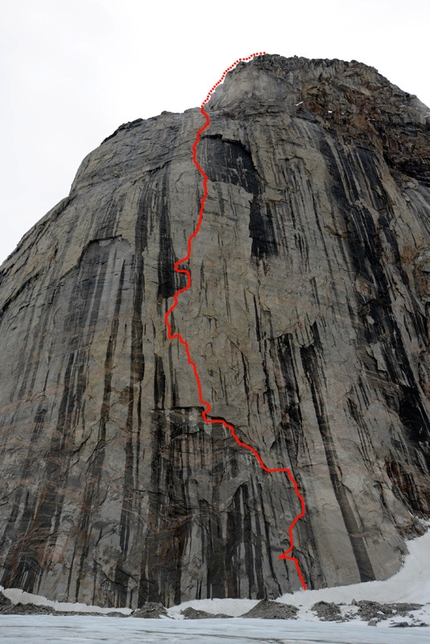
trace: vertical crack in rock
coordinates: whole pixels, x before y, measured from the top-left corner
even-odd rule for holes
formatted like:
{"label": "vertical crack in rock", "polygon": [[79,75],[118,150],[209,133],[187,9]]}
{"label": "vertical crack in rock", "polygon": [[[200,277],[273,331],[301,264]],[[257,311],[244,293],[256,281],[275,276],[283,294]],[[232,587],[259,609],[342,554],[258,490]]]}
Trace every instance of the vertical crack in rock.
{"label": "vertical crack in rock", "polygon": [[[421,452],[421,446],[428,445],[430,424],[428,412],[424,407],[422,396],[407,353],[397,319],[394,313],[390,294],[393,290],[387,272],[387,267],[383,265],[382,233],[386,237],[391,249],[403,283],[407,286],[409,282],[402,267],[397,240],[389,229],[386,216],[378,215],[379,231],[375,225],[374,218],[368,209],[351,205],[351,199],[360,195],[352,193],[349,199],[343,187],[339,170],[331,150],[325,145],[323,149],[326,158],[330,160],[329,167],[334,183],[334,189],[349,216],[348,221],[350,228],[350,256],[357,274],[375,289],[375,295],[364,302],[362,296],[356,293],[360,315],[364,318],[364,323],[360,330],[364,337],[363,346],[381,345],[384,364],[383,379],[378,372],[379,386],[387,405],[395,412],[406,429],[409,448],[414,465],[426,476],[430,468],[430,456],[427,449]],[[373,162],[369,158],[369,154],[360,151],[361,162],[365,159],[364,169],[373,193],[384,195],[384,190]],[[417,497],[413,474],[410,473],[411,486],[403,486],[402,496],[408,489],[411,493],[411,511],[423,511],[423,505],[417,506]],[[415,334],[422,337],[423,343],[428,344],[427,333],[421,322],[421,315],[419,311],[413,318]],[[399,494],[398,480],[392,473],[398,470],[398,466],[390,467],[388,458],[387,472],[396,487],[396,493]],[[392,219],[391,207],[386,198],[382,201],[378,198],[377,206],[385,211]],[[345,162],[341,168],[348,168],[349,163]]]}
{"label": "vertical crack in rock", "polygon": [[[132,261],[131,269],[132,303],[130,360],[130,370],[127,399],[127,414],[125,422],[125,456],[119,538],[120,555],[116,563],[115,578],[116,600],[115,605],[121,606],[127,603],[127,588],[130,575],[123,569],[123,562],[127,557],[130,545],[132,516],[136,512],[135,501],[135,493],[138,477],[142,423],[142,383],[145,372],[145,362],[143,342],[143,333],[142,310],[145,293],[144,260],[143,254],[148,244],[148,233],[147,194],[144,192],[140,200],[138,214],[135,227],[135,251]],[[154,177],[155,187],[158,179]]]}
{"label": "vertical crack in rock", "polygon": [[322,350],[316,325],[312,329],[315,344],[302,348],[301,355],[306,376],[311,390],[314,407],[323,444],[330,476],[337,501],[339,505],[359,572],[361,582],[374,581],[375,575],[367,551],[362,528],[357,521],[356,515],[350,501],[348,492],[342,480],[342,469],[330,429],[330,425],[325,408],[321,375],[322,369],[320,364]]}
{"label": "vertical crack in rock", "polygon": [[[115,304],[115,308],[111,323],[111,329],[106,352],[104,372],[104,386],[97,441],[86,476],[86,482],[81,513],[81,520],[77,535],[74,557],[81,551],[79,571],[85,570],[85,563],[88,557],[90,542],[89,533],[93,529],[91,519],[94,508],[101,504],[105,494],[101,487],[103,468],[105,457],[107,430],[107,424],[110,419],[113,368],[118,336],[120,314],[125,272],[123,263],[121,270]],[[78,573],[76,584],[76,596],[79,596],[81,577]]]}
{"label": "vertical crack in rock", "polygon": [[[300,353],[294,345],[294,340],[291,334],[285,334],[273,341],[270,348],[270,354],[274,364],[279,364],[279,372],[277,368],[275,376],[281,412],[281,420],[279,426],[279,435],[285,443],[285,447],[290,459],[292,473],[304,495],[306,507],[307,505],[306,488],[301,471],[300,462],[301,453],[306,453],[309,458],[309,447],[306,440],[306,431],[301,410],[301,400],[298,376],[298,358],[300,361]],[[309,571],[307,576],[313,579],[324,579],[323,569],[318,557],[317,537],[308,511],[297,527],[298,533],[304,532],[306,536],[306,551],[302,553],[302,557],[306,562],[306,566]]]}
{"label": "vertical crack in rock", "polygon": [[[51,438],[44,476],[43,487],[30,519],[20,526],[18,543],[11,547],[6,559],[4,583],[9,586],[20,587],[31,592],[37,590],[43,570],[42,562],[49,562],[51,550],[55,544],[64,497],[61,491],[69,469],[76,427],[82,418],[86,380],[87,345],[91,343],[95,330],[106,271],[109,251],[100,247],[97,242],[88,246],[81,259],[78,278],[73,293],[68,315],[65,321],[69,338],[67,366],[65,370],[63,393],[59,404],[58,421]],[[22,557],[21,552],[23,538],[27,540],[26,553]]]}

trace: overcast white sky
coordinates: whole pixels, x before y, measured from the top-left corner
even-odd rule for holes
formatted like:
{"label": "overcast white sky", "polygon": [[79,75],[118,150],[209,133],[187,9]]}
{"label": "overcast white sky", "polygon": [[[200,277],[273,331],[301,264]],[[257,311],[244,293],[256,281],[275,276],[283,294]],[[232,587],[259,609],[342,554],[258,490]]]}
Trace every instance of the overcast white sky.
{"label": "overcast white sky", "polygon": [[391,81],[430,105],[429,54],[430,0],[254,0],[238,2],[234,0],[0,0],[0,108],[2,139],[0,150],[0,263],[12,251],[24,233],[68,192],[81,159],[125,121],[154,116],[164,110],[178,112],[200,105],[210,88],[233,61],[256,51],[319,58],[355,59],[375,67]]}

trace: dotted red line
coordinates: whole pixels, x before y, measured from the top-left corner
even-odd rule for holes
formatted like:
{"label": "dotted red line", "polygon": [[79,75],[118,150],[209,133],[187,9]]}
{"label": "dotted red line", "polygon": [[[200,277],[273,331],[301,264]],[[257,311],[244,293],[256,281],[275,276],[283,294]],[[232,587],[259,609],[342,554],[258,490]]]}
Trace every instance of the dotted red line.
{"label": "dotted red line", "polygon": [[222,419],[207,417],[211,410],[211,404],[204,399],[200,377],[198,373],[196,363],[192,360],[188,344],[179,333],[172,334],[169,318],[177,305],[179,296],[191,287],[192,281],[190,271],[178,267],[190,259],[193,239],[198,235],[202,222],[205,202],[208,195],[208,177],[197,161],[197,147],[200,141],[201,135],[210,125],[210,119],[204,107],[217,87],[222,83],[228,73],[241,61],[248,61],[256,56],[265,55],[265,51],[253,54],[246,58],[239,58],[225,70],[219,81],[214,85],[201,105],[200,110],[205,118],[205,123],[198,131],[192,149],[194,164],[203,178],[203,196],[201,200],[198,220],[195,229],[188,239],[187,254],[181,259],[175,262],[174,269],[177,273],[186,275],[187,281],[186,286],[178,290],[173,297],[174,302],[165,315],[165,322],[167,329],[167,335],[170,340],[177,339],[184,347],[189,365],[193,368],[200,401],[204,409],[202,416],[205,422],[209,424],[221,424],[230,431],[232,436],[238,445],[252,452],[263,470],[269,473],[286,473],[292,484],[301,505],[301,512],[294,519],[289,528],[290,547],[278,558],[293,561],[304,591],[306,589],[306,583],[299,567],[297,558],[290,555],[294,547],[293,530],[296,524],[305,514],[305,505],[304,500],[299,490],[298,485],[289,468],[268,468],[257,451],[254,447],[240,440],[236,433],[235,427]]}
{"label": "dotted red line", "polygon": [[224,80],[228,72],[232,71],[236,67],[239,62],[245,62],[249,61],[255,57],[266,54],[266,52],[257,52],[259,53],[254,53],[249,56],[245,58],[240,58],[238,59],[224,71],[220,79],[215,84],[211,89],[207,95],[201,106],[201,111],[205,104],[209,101],[211,95],[216,89]]}

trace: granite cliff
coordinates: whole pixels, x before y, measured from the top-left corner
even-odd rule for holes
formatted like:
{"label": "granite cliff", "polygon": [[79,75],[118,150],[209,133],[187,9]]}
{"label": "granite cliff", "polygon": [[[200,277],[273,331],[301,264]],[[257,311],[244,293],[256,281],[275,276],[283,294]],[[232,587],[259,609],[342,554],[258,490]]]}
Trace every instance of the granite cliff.
{"label": "granite cliff", "polygon": [[[209,179],[204,219],[189,264],[194,283],[171,316],[174,326],[189,343],[214,417],[227,419],[243,440],[257,448],[268,467],[290,467],[306,503],[306,516],[295,525],[295,553],[309,589],[386,578],[400,569],[406,540],[423,532],[423,520],[430,515],[430,349],[430,111],[363,63],[264,56],[236,66],[207,104],[211,122],[198,147],[198,158]],[[30,230],[0,270],[0,583],[61,600],[134,607],[158,600],[167,605],[195,598],[218,597],[272,598],[301,587],[293,564],[277,557],[289,547],[288,528],[301,508],[287,474],[265,474],[252,455],[239,447],[222,425],[205,425],[193,375],[180,344],[167,340],[164,316],[183,280],[172,267],[186,252],[187,240],[196,223],[202,191],[201,178],[192,161],[191,145],[204,120],[198,108],[125,124],[83,160],[69,194]]]}

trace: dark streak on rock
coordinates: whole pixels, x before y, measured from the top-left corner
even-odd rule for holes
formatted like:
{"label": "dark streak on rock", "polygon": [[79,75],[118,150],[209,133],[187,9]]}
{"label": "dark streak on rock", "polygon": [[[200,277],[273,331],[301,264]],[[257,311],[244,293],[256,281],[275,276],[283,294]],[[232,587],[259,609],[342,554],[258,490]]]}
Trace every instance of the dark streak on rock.
{"label": "dark streak on rock", "polygon": [[135,508],[135,492],[138,473],[138,463],[140,456],[140,438],[142,426],[142,382],[145,371],[145,362],[143,348],[143,334],[142,311],[145,291],[144,268],[144,261],[143,254],[146,249],[148,241],[148,205],[143,197],[147,194],[144,190],[139,207],[139,212],[135,228],[135,253],[133,258],[132,271],[133,305],[132,309],[131,334],[130,373],[128,391],[128,407],[125,431],[125,464],[123,482],[123,497],[120,524],[120,545],[121,555],[116,564],[114,587],[117,591],[116,606],[124,606],[127,602],[127,589],[129,575],[124,571],[123,562],[127,557]]}
{"label": "dark streak on rock", "polygon": [[313,325],[314,344],[301,348],[301,356],[305,373],[311,390],[313,403],[326,456],[327,464],[335,495],[340,508],[362,583],[376,579],[367,551],[364,539],[354,511],[348,498],[347,490],[342,481],[341,467],[330,428],[330,424],[326,414],[322,384],[323,380],[321,360],[322,347],[319,341],[319,336],[317,326]]}

